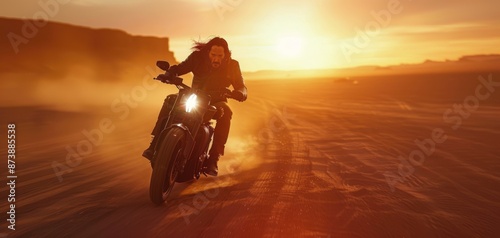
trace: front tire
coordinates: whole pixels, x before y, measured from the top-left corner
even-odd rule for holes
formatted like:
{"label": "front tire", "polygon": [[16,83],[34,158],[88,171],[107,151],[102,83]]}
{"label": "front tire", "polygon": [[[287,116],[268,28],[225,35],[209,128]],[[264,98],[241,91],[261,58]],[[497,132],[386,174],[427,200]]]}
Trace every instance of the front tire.
{"label": "front tire", "polygon": [[179,171],[175,170],[182,154],[182,151],[185,134],[183,130],[179,128],[172,128],[167,134],[161,144],[158,153],[155,157],[155,161],[150,184],[150,198],[153,203],[157,205],[160,205],[164,203],[172,189]]}

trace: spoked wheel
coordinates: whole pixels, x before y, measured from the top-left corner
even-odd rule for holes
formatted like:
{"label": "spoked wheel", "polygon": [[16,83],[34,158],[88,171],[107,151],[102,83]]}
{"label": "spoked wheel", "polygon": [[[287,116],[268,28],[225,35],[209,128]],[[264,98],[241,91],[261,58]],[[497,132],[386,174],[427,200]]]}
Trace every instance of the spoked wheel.
{"label": "spoked wheel", "polygon": [[183,141],[185,136],[184,131],[178,128],[172,128],[168,133],[162,142],[155,160],[153,171],[150,184],[150,198],[153,203],[157,205],[163,204],[166,200],[174,185],[176,178],[178,175],[178,164],[181,156]]}

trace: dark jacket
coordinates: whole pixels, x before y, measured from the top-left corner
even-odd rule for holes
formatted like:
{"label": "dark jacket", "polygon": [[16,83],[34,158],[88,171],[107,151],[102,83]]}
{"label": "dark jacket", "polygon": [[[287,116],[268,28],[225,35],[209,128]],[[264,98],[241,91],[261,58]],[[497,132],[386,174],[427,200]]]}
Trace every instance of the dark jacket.
{"label": "dark jacket", "polygon": [[207,54],[200,51],[194,51],[184,61],[177,65],[172,66],[169,71],[179,76],[191,72],[193,73],[193,78],[192,87],[195,89],[201,89],[208,92],[219,91],[219,92],[227,88],[232,85],[234,89],[241,92],[242,94],[247,95],[247,89],[244,82],[238,61],[231,59],[224,61],[219,68],[215,69],[211,66],[210,60]]}

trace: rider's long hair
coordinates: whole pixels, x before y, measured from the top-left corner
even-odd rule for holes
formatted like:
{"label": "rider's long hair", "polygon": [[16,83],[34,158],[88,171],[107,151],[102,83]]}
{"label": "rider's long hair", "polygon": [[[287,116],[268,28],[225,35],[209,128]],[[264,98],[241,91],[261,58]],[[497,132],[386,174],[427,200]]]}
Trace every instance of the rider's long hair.
{"label": "rider's long hair", "polygon": [[229,49],[227,41],[223,38],[219,37],[215,37],[211,39],[208,42],[194,41],[193,46],[191,49],[194,51],[200,51],[208,55],[208,53],[214,45],[216,46],[220,46],[224,48],[225,54],[224,61],[230,60],[231,56],[231,52]]}

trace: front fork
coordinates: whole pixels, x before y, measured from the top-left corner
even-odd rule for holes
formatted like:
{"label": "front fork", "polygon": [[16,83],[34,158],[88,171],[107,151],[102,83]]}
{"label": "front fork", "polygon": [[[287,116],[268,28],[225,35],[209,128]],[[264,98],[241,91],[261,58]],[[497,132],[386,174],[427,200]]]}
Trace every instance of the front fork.
{"label": "front fork", "polygon": [[197,166],[195,171],[196,173],[195,175],[197,179],[200,177],[200,173],[202,172],[204,163],[208,158],[208,149],[212,140],[211,141],[214,132],[214,128],[210,125],[212,124],[208,122],[203,124],[200,130],[203,130],[203,137],[197,139],[199,139],[200,140],[195,143],[201,143],[201,147],[199,155],[194,155],[197,156]]}

